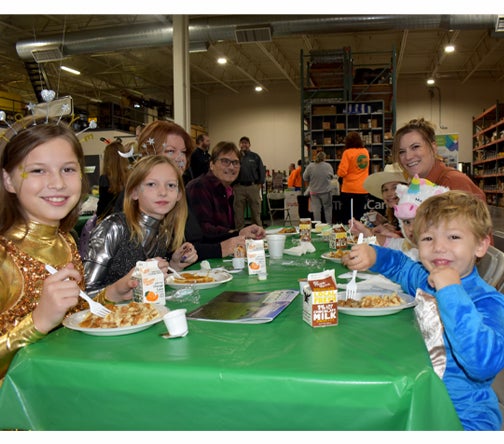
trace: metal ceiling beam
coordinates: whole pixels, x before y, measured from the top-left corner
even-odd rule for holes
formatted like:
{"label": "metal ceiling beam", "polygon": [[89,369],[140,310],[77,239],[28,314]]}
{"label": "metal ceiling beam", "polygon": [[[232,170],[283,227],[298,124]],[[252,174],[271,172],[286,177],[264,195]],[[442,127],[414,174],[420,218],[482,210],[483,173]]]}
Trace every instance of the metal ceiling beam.
{"label": "metal ceiling beam", "polygon": [[192,68],[205,75],[211,79],[217,82],[228,89],[235,93],[239,94],[239,91],[231,87],[230,85],[207,72],[196,65],[193,65]]}
{"label": "metal ceiling beam", "polygon": [[268,45],[270,50],[268,50],[263,43],[257,42],[256,44],[262,51],[273,63],[286,78],[294,87],[299,92],[299,87],[298,83],[294,79],[296,71],[293,68],[288,62],[276,45],[272,43]]}
{"label": "metal ceiling beam", "polygon": [[467,73],[461,83],[464,84],[474,73],[478,68],[490,54],[500,46],[504,40],[495,40],[491,38],[489,34],[485,33],[480,41],[479,41],[475,50],[471,55],[464,68],[464,71]]}
{"label": "metal ceiling beam", "polygon": [[268,90],[264,83],[265,74],[257,67],[255,63],[238,50],[232,46],[229,46],[226,50],[226,54],[223,55],[228,59],[228,63],[240,72],[247,78],[257,84],[261,85],[265,91],[269,91]]}
{"label": "metal ceiling beam", "polygon": [[448,34],[444,34],[440,40],[440,42],[431,62],[431,67],[429,71],[431,72],[430,78],[435,79],[440,66],[445,59],[448,55],[444,49],[448,44],[454,45],[461,31],[455,31]]}
{"label": "metal ceiling beam", "polygon": [[397,83],[399,77],[402,63],[404,56],[406,52],[406,48],[408,37],[409,30],[404,30],[402,34],[400,47],[399,52],[397,59],[395,78]]}

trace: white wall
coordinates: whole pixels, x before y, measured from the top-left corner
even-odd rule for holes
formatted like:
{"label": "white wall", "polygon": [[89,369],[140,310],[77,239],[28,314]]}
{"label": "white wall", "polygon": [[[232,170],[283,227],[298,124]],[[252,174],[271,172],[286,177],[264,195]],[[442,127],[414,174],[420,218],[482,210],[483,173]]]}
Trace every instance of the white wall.
{"label": "white wall", "polygon": [[[292,87],[281,89],[271,88],[271,91],[258,94],[253,92],[238,94],[230,93],[208,96],[206,100],[206,121],[200,123],[208,129],[212,146],[222,140],[230,140],[238,144],[239,138],[245,135],[251,139],[251,149],[260,154],[268,169],[287,170],[288,164],[299,159],[301,152],[301,134],[300,93]],[[433,122],[436,126],[438,134],[458,133],[460,146],[459,162],[472,162],[472,118],[494,103],[498,100],[504,101],[504,82],[470,81],[464,84],[454,81],[438,81],[437,85],[441,92],[441,123],[447,129],[440,129],[438,92],[436,88],[432,99],[426,84],[398,79],[396,116],[397,128],[412,118],[423,117]],[[204,101],[200,99],[197,106],[202,108]],[[201,108],[197,112],[201,117]]]}
{"label": "white wall", "polygon": [[241,136],[249,136],[251,143],[251,150],[259,153],[267,169],[288,170],[289,163],[297,163],[301,153],[301,127],[300,94],[295,88],[291,87],[280,90],[274,89],[270,92],[243,94],[230,93],[212,96],[207,99],[206,113],[207,119],[206,126],[209,132],[212,146],[223,140],[232,141],[238,146]]}

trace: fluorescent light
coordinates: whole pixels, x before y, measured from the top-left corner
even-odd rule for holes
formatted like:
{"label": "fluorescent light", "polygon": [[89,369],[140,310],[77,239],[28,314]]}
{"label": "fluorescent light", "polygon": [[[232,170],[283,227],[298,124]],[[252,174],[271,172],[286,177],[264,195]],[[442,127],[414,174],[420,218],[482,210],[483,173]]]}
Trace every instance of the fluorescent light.
{"label": "fluorescent light", "polygon": [[227,59],[224,57],[220,57],[217,59],[217,63],[223,65],[227,63]]}
{"label": "fluorescent light", "polygon": [[61,66],[61,69],[68,72],[73,74],[75,75],[79,75],[81,74],[80,71],[74,69],[66,66]]}
{"label": "fluorescent light", "polygon": [[435,80],[431,78],[427,80],[427,84],[429,85],[433,85],[435,84]]}
{"label": "fluorescent light", "polygon": [[448,45],[446,45],[444,49],[445,53],[451,53],[455,51],[455,46],[450,44]]}

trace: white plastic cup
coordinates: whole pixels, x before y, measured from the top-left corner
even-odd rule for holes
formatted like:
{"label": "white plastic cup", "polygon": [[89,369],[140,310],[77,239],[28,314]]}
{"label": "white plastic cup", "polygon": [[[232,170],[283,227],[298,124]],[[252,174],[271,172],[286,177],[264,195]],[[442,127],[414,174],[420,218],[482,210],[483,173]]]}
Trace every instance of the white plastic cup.
{"label": "white plastic cup", "polygon": [[234,257],[232,260],[232,265],[234,269],[243,269],[245,266],[245,258],[243,257]]}
{"label": "white plastic cup", "polygon": [[163,320],[169,332],[170,336],[181,336],[187,334],[188,330],[186,315],[186,309],[176,309],[178,310],[169,311],[165,316],[164,314]]}
{"label": "white plastic cup", "polygon": [[270,258],[273,259],[282,259],[285,245],[286,237],[285,235],[277,234],[270,234],[272,235],[267,235],[267,239]]}

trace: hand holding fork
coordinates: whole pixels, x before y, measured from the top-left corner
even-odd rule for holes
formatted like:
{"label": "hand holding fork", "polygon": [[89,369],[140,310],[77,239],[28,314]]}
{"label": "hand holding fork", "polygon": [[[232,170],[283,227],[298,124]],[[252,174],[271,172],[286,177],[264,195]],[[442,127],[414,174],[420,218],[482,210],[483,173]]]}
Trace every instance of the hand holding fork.
{"label": "hand holding fork", "polygon": [[[95,301],[91,298],[85,293],[81,289],[79,295],[88,302],[90,308],[90,312],[100,317],[104,317],[111,312],[111,311],[101,304]],[[45,267],[50,274],[54,274],[58,272],[55,268],[48,264],[46,264]]]}
{"label": "hand holding fork", "polygon": [[[356,282],[357,270],[353,270],[352,277],[351,281],[347,284],[346,289],[345,301],[346,300],[355,298],[357,291],[357,284]],[[359,233],[357,244],[362,244],[363,240],[363,233]]]}

